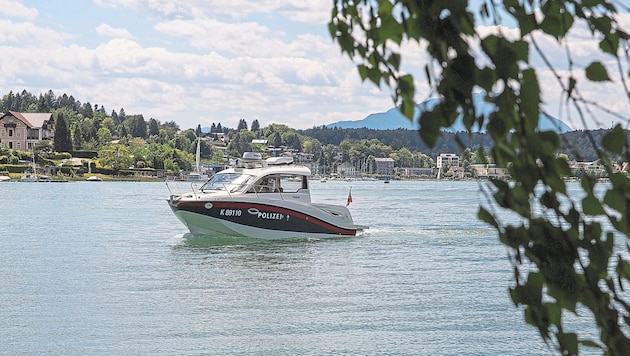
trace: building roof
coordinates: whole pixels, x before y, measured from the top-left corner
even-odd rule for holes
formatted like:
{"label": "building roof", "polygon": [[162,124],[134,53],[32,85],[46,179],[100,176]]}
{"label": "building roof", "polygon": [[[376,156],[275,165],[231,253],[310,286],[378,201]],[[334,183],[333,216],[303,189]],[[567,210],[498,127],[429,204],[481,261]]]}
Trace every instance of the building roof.
{"label": "building roof", "polygon": [[52,113],[22,113],[14,111],[9,111],[9,113],[4,115],[3,118],[9,114],[21,121],[29,127],[34,128],[39,128],[43,127],[44,123],[52,119]]}
{"label": "building roof", "polygon": [[394,162],[394,159],[387,157],[389,158],[375,158],[373,159],[377,162]]}

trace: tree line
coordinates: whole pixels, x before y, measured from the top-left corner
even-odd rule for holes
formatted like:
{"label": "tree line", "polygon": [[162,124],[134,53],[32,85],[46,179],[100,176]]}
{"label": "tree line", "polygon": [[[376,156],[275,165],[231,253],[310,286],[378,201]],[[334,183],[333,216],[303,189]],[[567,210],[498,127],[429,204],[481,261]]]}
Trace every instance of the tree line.
{"label": "tree line", "polygon": [[[209,129],[199,126],[182,131],[175,121],[161,122],[153,117],[146,121],[142,114],[127,114],[124,109],[108,111],[101,105],[81,102],[66,94],[57,97],[52,90],[36,96],[24,90],[20,93],[9,92],[0,99],[0,111],[37,112],[52,112],[55,125],[54,141],[47,148],[45,144],[40,149],[72,153],[79,156],[91,153],[99,158],[100,163],[117,173],[127,167],[163,169],[171,173],[189,170],[194,161],[197,138],[201,136],[216,136],[223,133],[227,139],[225,144],[218,142],[211,144],[204,140],[201,144],[201,156],[205,163],[225,164],[224,153],[217,147],[224,144],[228,156],[239,157],[246,151],[262,151],[268,146],[279,147],[309,154],[322,168],[323,172],[332,173],[336,164],[349,161],[360,172],[369,173],[370,166],[374,166],[374,158],[391,157],[399,167],[435,167],[435,157],[441,153],[458,153],[467,158],[466,164],[478,163],[482,160],[477,156],[493,144],[491,136],[483,133],[459,133],[443,132],[433,146],[428,146],[418,135],[417,131],[404,129],[390,130],[328,128],[324,126],[303,130],[293,129],[277,123],[262,128],[257,120],[253,120],[249,126],[245,119],[240,119],[236,130],[214,122]],[[567,159],[592,161],[597,159],[597,155],[584,131],[575,131],[562,135],[565,146],[560,152],[568,152]],[[18,161],[18,156],[4,151],[0,163],[9,163]],[[592,137],[601,142],[606,130],[590,131]],[[571,152],[581,152],[581,157],[576,156]],[[569,147],[578,145],[580,149],[576,150]]]}

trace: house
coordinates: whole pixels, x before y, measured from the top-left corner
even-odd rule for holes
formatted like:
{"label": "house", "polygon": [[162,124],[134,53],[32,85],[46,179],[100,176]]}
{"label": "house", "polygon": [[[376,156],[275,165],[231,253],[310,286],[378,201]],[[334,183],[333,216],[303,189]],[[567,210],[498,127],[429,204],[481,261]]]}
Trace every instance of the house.
{"label": "house", "polygon": [[456,179],[463,179],[465,174],[465,171],[463,167],[453,166],[451,166],[448,171],[447,174],[448,172],[451,176],[452,177]]}
{"label": "house", "polygon": [[32,150],[35,144],[40,141],[53,139],[54,133],[54,124],[51,113],[22,113],[13,111],[9,111],[0,117],[0,145],[12,149],[28,151]]}
{"label": "house", "polygon": [[348,162],[345,162],[338,165],[337,166],[337,172],[340,176],[347,177],[354,177],[356,174],[356,169],[353,165]]}
{"label": "house", "polygon": [[375,173],[379,175],[384,175],[388,176],[393,174],[394,170],[394,160],[391,158],[376,158],[374,159],[375,163]]}
{"label": "house", "polygon": [[509,173],[507,168],[499,168],[494,164],[474,164],[469,167],[475,172],[477,178],[494,178],[505,179],[509,178]]}
{"label": "house", "polygon": [[459,165],[459,158],[460,157],[455,154],[451,153],[442,153],[444,154],[440,154],[437,158],[436,164],[437,168],[442,168],[446,166],[450,167],[454,166],[458,167]]}
{"label": "house", "polygon": [[426,168],[422,167],[399,167],[401,168],[397,168],[397,172],[403,177],[409,177],[407,178],[425,176],[432,177],[436,176],[435,169],[431,167]]}

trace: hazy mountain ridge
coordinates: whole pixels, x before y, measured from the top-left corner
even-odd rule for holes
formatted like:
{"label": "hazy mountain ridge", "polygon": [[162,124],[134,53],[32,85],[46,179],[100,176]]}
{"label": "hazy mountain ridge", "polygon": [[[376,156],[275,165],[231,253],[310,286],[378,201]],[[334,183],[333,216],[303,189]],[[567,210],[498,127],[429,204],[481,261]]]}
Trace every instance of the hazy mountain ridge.
{"label": "hazy mountain ridge", "polygon": [[[347,121],[340,121],[325,125],[329,128],[365,128],[377,130],[390,130],[403,129],[416,130],[420,127],[418,122],[421,111],[430,110],[438,103],[440,99],[435,98],[426,101],[417,105],[414,115],[413,123],[409,120],[399,111],[398,107],[392,108],[385,112],[371,114],[361,120]],[[538,127],[542,131],[554,131],[561,134],[573,131],[569,126],[562,121],[554,117],[541,113]],[[476,95],[474,98],[477,112],[482,113],[486,118],[495,108],[494,104],[485,102],[482,95]],[[442,130],[448,132],[459,132],[466,131],[461,114],[452,126]],[[485,127],[477,128],[472,131],[486,133]]]}

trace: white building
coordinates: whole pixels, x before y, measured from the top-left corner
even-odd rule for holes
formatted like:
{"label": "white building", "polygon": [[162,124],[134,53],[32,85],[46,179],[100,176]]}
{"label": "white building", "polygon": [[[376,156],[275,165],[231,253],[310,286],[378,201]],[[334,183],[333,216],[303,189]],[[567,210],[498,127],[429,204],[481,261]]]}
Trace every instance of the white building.
{"label": "white building", "polygon": [[337,167],[337,172],[340,176],[347,177],[352,177],[356,176],[356,169],[353,165],[348,162],[340,163]]}
{"label": "white building", "polygon": [[437,158],[436,164],[437,168],[441,168],[448,165],[450,167],[454,166],[459,167],[459,158],[460,157],[455,154],[451,153],[443,153],[445,154],[440,154]]}
{"label": "white building", "polygon": [[22,113],[11,111],[0,116],[0,146],[5,146],[11,149],[30,151],[37,142],[44,140],[49,140],[53,139],[54,127],[51,113]]}

